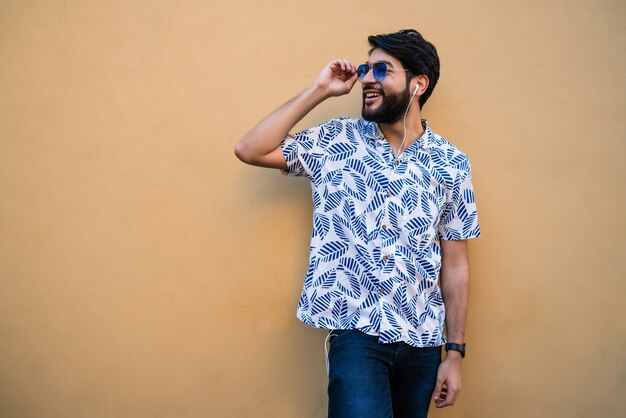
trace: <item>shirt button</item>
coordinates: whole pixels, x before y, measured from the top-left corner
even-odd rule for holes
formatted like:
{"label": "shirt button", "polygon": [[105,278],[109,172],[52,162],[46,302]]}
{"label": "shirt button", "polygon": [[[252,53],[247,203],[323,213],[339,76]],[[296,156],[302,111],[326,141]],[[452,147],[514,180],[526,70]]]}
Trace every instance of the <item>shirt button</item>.
{"label": "shirt button", "polygon": [[393,197],[392,196],[392,195],[389,191],[387,194],[388,199],[389,198]]}
{"label": "shirt button", "polygon": [[382,257],[385,262],[388,258],[388,257],[389,256],[385,255]]}
{"label": "shirt button", "polygon": [[380,287],[379,292],[381,295],[385,295],[385,291],[382,287],[381,289]]}
{"label": "shirt button", "polygon": [[382,225],[382,229],[385,230],[387,229],[387,226],[386,225]]}
{"label": "shirt button", "polygon": [[397,160],[395,160],[394,163],[395,166],[397,167],[399,163],[399,161]]}

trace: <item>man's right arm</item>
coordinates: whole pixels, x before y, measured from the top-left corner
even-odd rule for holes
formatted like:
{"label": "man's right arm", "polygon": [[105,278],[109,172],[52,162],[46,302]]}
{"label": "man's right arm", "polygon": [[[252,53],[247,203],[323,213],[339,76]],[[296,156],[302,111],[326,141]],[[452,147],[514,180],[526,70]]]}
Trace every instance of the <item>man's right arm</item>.
{"label": "man's right arm", "polygon": [[243,162],[254,165],[264,167],[286,169],[287,165],[280,146],[281,142],[293,127],[318,104],[330,97],[348,94],[357,81],[356,68],[346,59],[333,61],[324,68],[314,84],[280,107],[260,122],[242,138],[235,148],[235,154]]}

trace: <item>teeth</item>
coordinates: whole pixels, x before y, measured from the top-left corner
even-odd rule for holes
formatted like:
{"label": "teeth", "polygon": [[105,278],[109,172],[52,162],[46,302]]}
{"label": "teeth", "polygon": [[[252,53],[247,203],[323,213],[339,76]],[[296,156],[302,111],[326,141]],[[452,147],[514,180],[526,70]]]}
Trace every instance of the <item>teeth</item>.
{"label": "teeth", "polygon": [[378,93],[367,93],[366,96],[366,98],[372,98],[380,96],[380,94]]}

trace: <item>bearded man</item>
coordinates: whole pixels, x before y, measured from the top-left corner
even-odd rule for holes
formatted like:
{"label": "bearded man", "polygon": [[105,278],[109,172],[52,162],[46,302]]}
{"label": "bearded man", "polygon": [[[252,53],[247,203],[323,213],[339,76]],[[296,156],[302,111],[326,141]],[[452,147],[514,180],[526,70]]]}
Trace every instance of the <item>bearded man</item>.
{"label": "bearded man", "polygon": [[[431,129],[421,113],[439,78],[439,59],[435,47],[413,29],[395,33],[368,37],[371,48],[366,62],[356,67],[345,58],[328,63],[313,84],[264,119],[242,138],[235,150],[237,157],[248,164],[281,169],[285,174],[309,177],[313,198],[313,226],[308,269],[296,315],[307,325],[328,330],[328,410],[330,418],[426,417],[432,399],[437,408],[454,404],[461,388],[461,360],[465,354],[464,332],[469,289],[468,239],[480,236],[468,157]],[[288,134],[295,124],[323,100],[349,93],[358,81],[362,82],[362,119],[338,118],[295,134]],[[447,350],[442,362],[442,346]]]}

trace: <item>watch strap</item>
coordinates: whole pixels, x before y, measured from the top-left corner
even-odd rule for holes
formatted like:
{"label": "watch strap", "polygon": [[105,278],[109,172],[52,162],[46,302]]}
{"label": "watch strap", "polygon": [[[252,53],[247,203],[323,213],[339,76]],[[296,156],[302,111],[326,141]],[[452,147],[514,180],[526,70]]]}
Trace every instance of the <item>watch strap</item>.
{"label": "watch strap", "polygon": [[460,353],[462,358],[466,357],[465,356],[465,349],[466,345],[465,343],[461,344],[451,343],[446,343],[445,346],[445,350],[447,351],[451,350],[456,351]]}

